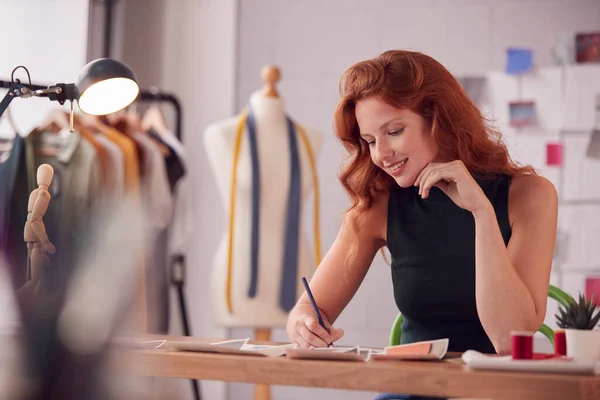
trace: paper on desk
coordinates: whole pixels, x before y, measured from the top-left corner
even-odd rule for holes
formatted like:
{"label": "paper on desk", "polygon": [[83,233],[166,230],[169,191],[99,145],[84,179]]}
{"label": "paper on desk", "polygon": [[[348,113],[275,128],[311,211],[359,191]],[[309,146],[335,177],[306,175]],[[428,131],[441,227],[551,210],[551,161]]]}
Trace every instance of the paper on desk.
{"label": "paper on desk", "polygon": [[288,349],[286,352],[287,357],[293,359],[327,360],[367,361],[371,358],[371,353],[375,350],[368,348],[362,348],[358,346],[333,346],[335,347],[318,348],[312,347],[309,349]]}
{"label": "paper on desk", "polygon": [[168,340],[166,345],[172,348],[183,351],[189,351],[228,354],[238,354],[272,357],[278,357],[286,354],[286,350],[295,348],[297,344],[273,345],[257,345],[248,343],[249,338],[209,343],[204,343],[191,340],[187,341]]}
{"label": "paper on desk", "polygon": [[600,375],[600,362],[584,362],[565,359],[516,360],[513,360],[511,356],[504,356],[488,355],[472,350],[468,350],[462,354],[462,359],[469,368],[485,370],[504,370],[534,372],[550,372],[555,373],[596,375]]}
{"label": "paper on desk", "polygon": [[164,347],[166,343],[166,340],[144,340],[136,338],[120,337],[116,337],[111,340],[111,345],[118,347],[138,349],[159,349]]}

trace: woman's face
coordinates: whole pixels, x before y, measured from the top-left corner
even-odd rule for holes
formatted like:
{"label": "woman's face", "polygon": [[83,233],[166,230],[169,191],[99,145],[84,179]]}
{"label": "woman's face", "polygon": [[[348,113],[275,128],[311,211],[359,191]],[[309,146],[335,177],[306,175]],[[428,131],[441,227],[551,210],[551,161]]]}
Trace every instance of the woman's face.
{"label": "woman's face", "polygon": [[388,104],[380,96],[372,96],[358,101],[355,108],[355,114],[362,139],[368,143],[371,157],[374,163],[388,174],[393,177],[399,186],[404,187],[412,186],[422,169],[435,159],[437,152],[431,136],[430,124],[421,116],[407,109],[400,109]]}

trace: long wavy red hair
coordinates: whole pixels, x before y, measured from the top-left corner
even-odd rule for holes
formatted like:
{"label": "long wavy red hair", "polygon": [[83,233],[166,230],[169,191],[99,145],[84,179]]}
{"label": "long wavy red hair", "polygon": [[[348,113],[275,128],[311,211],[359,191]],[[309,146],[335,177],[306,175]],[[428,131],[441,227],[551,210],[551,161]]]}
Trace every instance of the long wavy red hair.
{"label": "long wavy red hair", "polygon": [[430,123],[432,137],[441,159],[461,160],[473,176],[480,179],[491,179],[500,175],[516,176],[536,173],[531,166],[521,166],[512,160],[499,132],[492,128],[479,109],[468,97],[458,82],[446,68],[431,57],[419,52],[395,50],[385,52],[375,58],[357,63],[345,71],[340,82],[340,98],[334,116],[335,132],[349,153],[349,160],[338,177],[352,201],[349,211],[356,211],[358,219],[373,205],[376,197],[383,193],[388,193],[395,181],[372,162],[368,145],[360,136],[355,113],[356,102],[364,98],[377,95],[392,106],[408,109],[422,116]]}

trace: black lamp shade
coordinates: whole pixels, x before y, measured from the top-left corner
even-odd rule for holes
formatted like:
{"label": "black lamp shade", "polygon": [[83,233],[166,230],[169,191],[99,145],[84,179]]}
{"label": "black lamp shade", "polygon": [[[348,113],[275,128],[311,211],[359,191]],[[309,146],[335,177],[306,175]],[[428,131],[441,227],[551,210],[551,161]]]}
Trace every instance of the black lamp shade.
{"label": "black lamp shade", "polygon": [[125,64],[119,61],[108,58],[102,58],[93,61],[84,66],[79,75],[76,85],[79,93],[78,104],[80,109],[87,114],[98,115],[106,115],[121,110],[130,104],[138,97],[140,89],[133,71]]}

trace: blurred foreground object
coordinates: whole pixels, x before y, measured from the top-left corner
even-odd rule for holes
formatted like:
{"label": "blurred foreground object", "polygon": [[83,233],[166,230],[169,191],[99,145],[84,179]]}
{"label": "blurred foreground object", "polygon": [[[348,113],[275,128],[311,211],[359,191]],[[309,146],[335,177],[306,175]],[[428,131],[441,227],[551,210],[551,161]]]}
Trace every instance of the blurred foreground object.
{"label": "blurred foreground object", "polygon": [[[128,201],[123,201],[98,210],[89,218],[92,222],[83,241],[84,245],[74,263],[75,267],[67,279],[50,279],[51,271],[42,274],[37,289],[28,293],[28,297],[19,296],[22,326],[16,336],[11,336],[2,343],[10,343],[13,349],[17,348],[14,341],[21,345],[22,357],[5,365],[6,351],[0,357],[0,399],[44,399],[145,399],[156,398],[156,390],[150,385],[142,384],[143,379],[125,376],[122,370],[114,374],[108,366],[108,349],[114,335],[132,336],[137,309],[133,307],[139,284],[138,266],[139,254],[147,243],[146,228],[142,210]],[[14,371],[17,365],[19,373],[17,379],[2,379],[5,371]]]}

